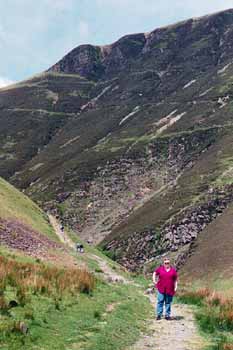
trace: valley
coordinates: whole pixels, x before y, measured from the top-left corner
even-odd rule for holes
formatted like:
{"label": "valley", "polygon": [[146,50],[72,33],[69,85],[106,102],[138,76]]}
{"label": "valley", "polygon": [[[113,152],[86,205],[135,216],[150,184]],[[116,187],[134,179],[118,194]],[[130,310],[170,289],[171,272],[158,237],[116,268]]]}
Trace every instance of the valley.
{"label": "valley", "polygon": [[[0,284],[0,346],[2,350],[37,349],[45,349],[128,350],[150,348],[164,349],[177,339],[177,348],[188,349],[232,350],[233,241],[232,237],[233,177],[233,9],[202,17],[193,18],[146,33],[126,35],[110,45],[98,46],[86,44],[76,47],[48,69],[26,80],[0,89],[0,249],[1,253]],[[151,285],[151,274],[166,256],[170,257],[172,264],[179,270],[180,280],[174,307],[175,317],[168,326],[166,320],[156,321],[154,314],[154,290]],[[77,241],[84,245],[84,253],[76,253],[75,248]]]}

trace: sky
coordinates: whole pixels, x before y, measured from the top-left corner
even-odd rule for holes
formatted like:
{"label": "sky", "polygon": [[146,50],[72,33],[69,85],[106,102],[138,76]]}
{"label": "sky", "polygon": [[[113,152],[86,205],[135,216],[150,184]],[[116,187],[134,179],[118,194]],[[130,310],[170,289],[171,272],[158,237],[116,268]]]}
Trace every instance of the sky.
{"label": "sky", "polygon": [[37,1],[33,0],[0,0],[0,87],[25,79],[45,70],[55,63],[76,46],[87,43],[98,45],[110,44],[125,34],[151,31],[158,27],[174,23],[181,20],[199,16],[233,7],[233,0],[41,0]]}

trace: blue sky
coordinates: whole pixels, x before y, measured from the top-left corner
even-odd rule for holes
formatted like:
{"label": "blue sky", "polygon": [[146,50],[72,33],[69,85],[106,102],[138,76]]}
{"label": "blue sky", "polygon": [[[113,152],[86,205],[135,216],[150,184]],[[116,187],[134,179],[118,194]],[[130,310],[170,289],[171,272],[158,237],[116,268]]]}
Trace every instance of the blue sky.
{"label": "blue sky", "polygon": [[96,44],[109,44],[124,35],[130,33],[151,31],[157,27],[173,23],[190,17],[199,16],[233,7],[233,0],[41,0],[37,1],[33,0],[0,0],[0,86],[27,78],[46,69],[79,44],[87,43]]}

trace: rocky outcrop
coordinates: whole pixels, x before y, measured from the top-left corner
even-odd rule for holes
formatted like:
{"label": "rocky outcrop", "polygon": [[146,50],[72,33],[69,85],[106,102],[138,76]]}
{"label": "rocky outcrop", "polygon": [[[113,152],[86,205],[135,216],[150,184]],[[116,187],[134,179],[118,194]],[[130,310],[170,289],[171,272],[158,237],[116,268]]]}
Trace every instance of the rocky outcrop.
{"label": "rocky outcrop", "polygon": [[[109,162],[104,166],[99,166],[94,174],[92,179],[87,179],[81,183],[79,190],[72,193],[68,192],[61,193],[57,198],[59,203],[58,207],[62,208],[62,202],[65,202],[66,211],[65,213],[60,210],[60,214],[67,225],[71,225],[79,234],[83,239],[92,241],[98,243],[111,232],[112,228],[126,219],[137,208],[141,206],[164,186],[174,185],[177,177],[184,168],[191,167],[195,160],[201,152],[209,147],[214,141],[218,132],[217,128],[196,133],[170,138],[165,138],[157,139],[140,149],[131,151],[123,158]],[[52,209],[47,206],[47,210]]]}
{"label": "rocky outcrop", "polygon": [[119,261],[127,268],[134,271],[148,263],[158,259],[163,255],[175,252],[174,257],[175,265],[179,268],[184,264],[189,255],[192,251],[193,245],[197,237],[205,227],[222,214],[229,204],[233,202],[233,185],[229,185],[224,188],[218,189],[209,189],[208,198],[203,198],[199,205],[194,205],[188,208],[180,214],[173,218],[161,228],[150,229],[143,232],[136,232],[125,240],[120,241],[113,240],[105,247],[106,252],[110,251],[110,256]]}
{"label": "rocky outcrop", "polygon": [[[143,33],[131,35],[127,35],[111,45],[103,46],[82,45],[74,49],[47,71],[71,73],[78,73],[86,78],[95,80],[108,79],[120,73],[124,70],[132,69],[130,64],[132,60],[135,62],[142,60],[146,61],[152,68],[151,61],[151,55],[156,57],[153,65],[161,76],[169,70],[172,71],[173,67],[178,65],[181,73],[183,64],[187,69],[185,57],[188,51],[188,60],[189,70],[201,69],[202,72],[213,67],[221,61],[227,56],[232,58],[232,51],[229,42],[233,35],[229,27],[233,22],[233,10],[228,10],[213,15],[181,22],[175,25],[157,29],[149,33]],[[206,50],[211,47],[212,49],[208,56],[208,60],[206,60]],[[224,56],[220,53],[224,49]]]}
{"label": "rocky outcrop", "polygon": [[180,245],[184,245],[190,243],[197,238],[198,234],[211,222],[218,216],[221,215],[226,208],[233,200],[233,186],[228,186],[223,189],[209,189],[209,197],[208,201],[196,207],[196,206],[190,208],[180,215],[182,219],[177,218],[173,219],[175,222],[167,225],[162,229],[161,234],[163,238],[161,242],[165,250],[173,251],[177,251]]}
{"label": "rocky outcrop", "polygon": [[100,48],[95,46],[89,45],[82,45],[75,49],[70,52],[71,53],[48,70],[51,71],[56,72],[73,73],[77,73],[89,79],[95,79],[99,77],[103,73],[104,69],[103,65],[101,61],[101,52]]}

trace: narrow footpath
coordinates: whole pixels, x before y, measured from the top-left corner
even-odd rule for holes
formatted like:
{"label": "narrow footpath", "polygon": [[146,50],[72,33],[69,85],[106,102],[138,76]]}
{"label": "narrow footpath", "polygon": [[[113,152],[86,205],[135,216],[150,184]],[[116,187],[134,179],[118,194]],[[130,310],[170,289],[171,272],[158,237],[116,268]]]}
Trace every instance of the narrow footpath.
{"label": "narrow footpath", "polygon": [[[198,333],[197,327],[194,318],[193,308],[184,304],[173,304],[172,309],[173,318],[170,322],[164,319],[158,321],[154,318],[153,320],[149,320],[146,334],[142,334],[138,342],[126,350],[146,350],[150,349],[159,350],[203,350],[207,344],[207,343]],[[106,279],[110,282],[127,283],[133,283],[115,272],[105,260],[95,254],[85,253],[87,254],[98,263],[104,274]],[[64,231],[60,229],[60,225],[54,216],[49,215],[49,220],[61,242],[62,242],[68,246],[73,250],[75,250],[75,246],[73,242]],[[152,307],[154,308],[156,301],[155,294],[150,294],[149,296]]]}
{"label": "narrow footpath", "polygon": [[[85,253],[89,258],[95,260],[98,264],[100,268],[103,272],[104,278],[109,282],[126,283],[130,283],[132,282],[128,280],[122,276],[112,269],[108,263],[103,259],[101,257],[94,254],[89,253]],[[61,230],[60,225],[60,224],[56,218],[52,215],[48,215],[50,223],[53,227],[55,232],[62,243],[63,243],[73,250],[75,250],[75,245],[73,241],[69,238],[65,231]]]}
{"label": "narrow footpath", "polygon": [[[190,306],[182,304],[173,304],[172,308],[173,318],[170,322],[164,319],[157,321],[155,318],[148,326],[148,334],[144,335],[142,334],[138,342],[134,345],[127,350],[146,350],[150,349],[159,350],[203,350],[206,345],[205,341],[198,333],[197,327],[195,323],[194,317],[193,310]],[[155,302],[156,304],[155,296],[151,294],[150,299],[154,309]]]}
{"label": "narrow footpath", "polygon": [[75,249],[75,245],[71,239],[69,238],[65,232],[66,231],[61,230],[59,222],[58,222],[54,216],[49,214],[48,216],[50,223],[54,229],[55,232],[58,237],[62,243],[63,243],[70,247],[70,248],[74,250]]}

